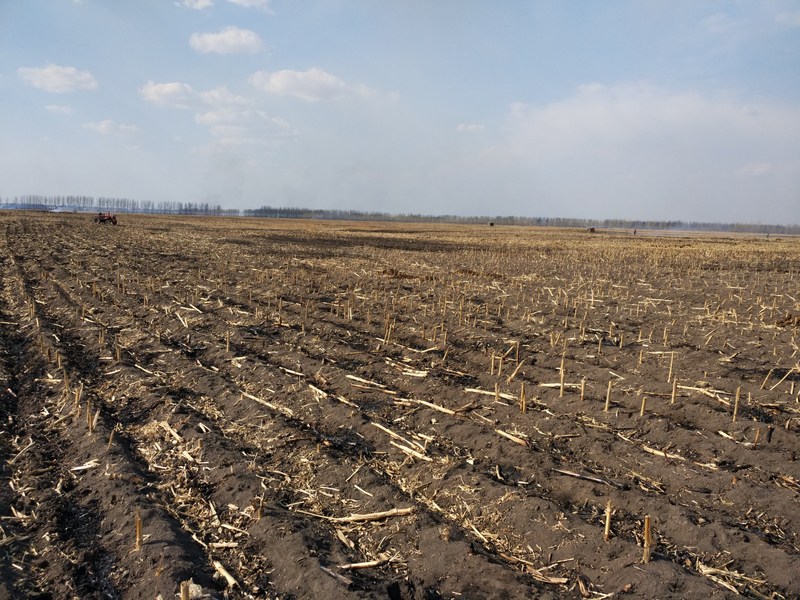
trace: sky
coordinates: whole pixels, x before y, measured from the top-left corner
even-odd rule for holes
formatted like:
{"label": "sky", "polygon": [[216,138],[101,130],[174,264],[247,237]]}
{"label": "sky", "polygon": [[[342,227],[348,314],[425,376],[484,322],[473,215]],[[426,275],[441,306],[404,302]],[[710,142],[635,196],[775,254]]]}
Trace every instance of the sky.
{"label": "sky", "polygon": [[123,197],[137,200],[207,203],[227,208],[296,207],[401,213],[800,224],[800,2],[793,0],[0,0],[0,198],[30,194]]}

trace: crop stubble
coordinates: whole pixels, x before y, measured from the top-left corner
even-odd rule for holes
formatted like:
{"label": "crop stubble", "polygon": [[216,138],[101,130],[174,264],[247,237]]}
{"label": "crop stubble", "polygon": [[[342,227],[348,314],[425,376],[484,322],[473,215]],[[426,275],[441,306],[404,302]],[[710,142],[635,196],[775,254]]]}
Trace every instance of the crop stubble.
{"label": "crop stubble", "polygon": [[2,428],[0,510],[1,597],[172,598],[180,592],[194,596],[306,598],[724,597],[787,598],[800,596],[798,539],[800,354],[798,347],[800,244],[794,239],[634,236],[533,229],[127,216],[117,228],[96,226],[85,215],[0,214]]}

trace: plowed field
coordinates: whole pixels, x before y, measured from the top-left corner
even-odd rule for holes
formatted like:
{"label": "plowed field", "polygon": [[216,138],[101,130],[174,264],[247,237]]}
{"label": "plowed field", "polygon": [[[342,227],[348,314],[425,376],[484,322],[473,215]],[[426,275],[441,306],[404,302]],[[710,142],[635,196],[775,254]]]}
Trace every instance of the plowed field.
{"label": "plowed field", "polygon": [[800,240],[634,235],[511,228],[121,216],[119,226],[93,224],[90,215],[1,213],[0,220],[0,598],[343,598],[658,598],[800,598],[800,351]]}

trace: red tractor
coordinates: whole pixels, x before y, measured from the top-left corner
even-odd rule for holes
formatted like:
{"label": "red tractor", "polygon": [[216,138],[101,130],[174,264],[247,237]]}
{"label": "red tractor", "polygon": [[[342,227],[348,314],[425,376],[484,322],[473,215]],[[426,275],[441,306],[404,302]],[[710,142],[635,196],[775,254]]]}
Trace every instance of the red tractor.
{"label": "red tractor", "polygon": [[115,215],[111,213],[105,213],[99,212],[94,218],[94,223],[117,225],[117,219]]}

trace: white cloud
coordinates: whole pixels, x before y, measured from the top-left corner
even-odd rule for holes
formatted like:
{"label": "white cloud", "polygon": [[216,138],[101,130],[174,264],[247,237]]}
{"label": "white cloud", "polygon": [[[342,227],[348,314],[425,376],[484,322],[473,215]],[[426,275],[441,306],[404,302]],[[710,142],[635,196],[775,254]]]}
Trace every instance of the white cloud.
{"label": "white cloud", "polygon": [[190,46],[196,51],[202,53],[236,54],[241,53],[256,53],[263,49],[263,42],[259,35],[252,30],[244,29],[233,26],[229,26],[216,33],[193,33],[190,38]]}
{"label": "white cloud", "polygon": [[329,73],[317,68],[313,68],[305,71],[285,70],[274,72],[259,71],[253,74],[248,81],[257,88],[272,94],[283,96],[293,96],[309,102],[325,100],[333,100],[355,95],[368,96],[374,93],[364,85],[351,85]]}
{"label": "white cloud", "polygon": [[222,86],[198,93],[198,96],[204,104],[211,106],[244,106],[250,103],[248,99],[231,93],[226,87]]}
{"label": "white cloud", "polygon": [[[271,13],[270,6],[270,0],[227,0],[231,3],[247,8],[259,8]],[[212,0],[183,0],[174,3],[175,5],[197,10],[201,10],[212,7],[215,2]]]}
{"label": "white cloud", "polygon": [[179,108],[190,108],[196,101],[197,94],[190,85],[178,82],[156,83],[151,80],[138,89],[140,94],[144,100],[153,104],[160,106],[167,106]]}
{"label": "white cloud", "polygon": [[45,105],[45,109],[49,111],[64,114],[72,114],[72,108],[68,106],[62,105]]}
{"label": "white cloud", "polygon": [[459,132],[473,133],[485,130],[486,126],[482,124],[468,123],[461,123],[456,127],[456,131]]}
{"label": "white cloud", "polygon": [[579,87],[575,95],[560,102],[544,106],[530,106],[520,103],[511,105],[510,148],[533,159],[549,161],[586,153],[610,156],[610,152],[649,152],[667,147],[676,151],[683,147],[693,153],[705,151],[722,137],[753,134],[765,121],[758,122],[758,113],[764,113],[762,108],[754,113],[752,106],[745,108],[729,99],[714,99],[692,91],[674,92],[662,90],[648,84],[608,86],[591,84]]}
{"label": "white cloud", "polygon": [[21,78],[34,87],[48,92],[57,93],[73,92],[79,90],[92,90],[97,88],[97,82],[89,71],[79,71],[76,67],[50,64],[44,67],[38,68],[19,67],[17,72]]}
{"label": "white cloud", "polygon": [[97,133],[105,135],[129,135],[137,132],[138,128],[134,125],[117,123],[110,119],[107,119],[102,121],[85,123],[83,126]]}
{"label": "white cloud", "polygon": [[139,93],[144,100],[154,105],[174,108],[203,110],[208,107],[243,107],[252,103],[247,99],[232,93],[224,86],[219,87],[204,91],[197,91],[188,84],[180,82],[155,83],[151,80],[139,88]]}
{"label": "white cloud", "polygon": [[764,199],[762,220],[777,222],[785,218],[775,206],[791,206],[792,193],[796,202],[797,172],[791,167],[800,163],[800,106],[750,100],[746,106],[730,95],[711,95],[693,91],[668,90],[644,83],[610,86],[592,84],[581,87],[571,96],[547,105],[514,104],[510,107],[507,122],[495,143],[470,160],[464,172],[483,181],[492,181],[510,198],[532,198],[543,214],[549,211],[566,216],[681,218],[708,220],[755,219],[756,206]]}
{"label": "white cloud", "polygon": [[195,114],[195,122],[205,126],[214,126],[234,122],[238,120],[244,116],[246,112],[233,108],[221,108]]}
{"label": "white cloud", "polygon": [[228,0],[229,2],[243,7],[250,8],[260,8],[271,12],[269,7],[270,3],[270,0]]}
{"label": "white cloud", "polygon": [[213,0],[181,0],[183,1],[174,3],[179,6],[183,6],[191,9],[198,10],[202,10],[213,6]]}

